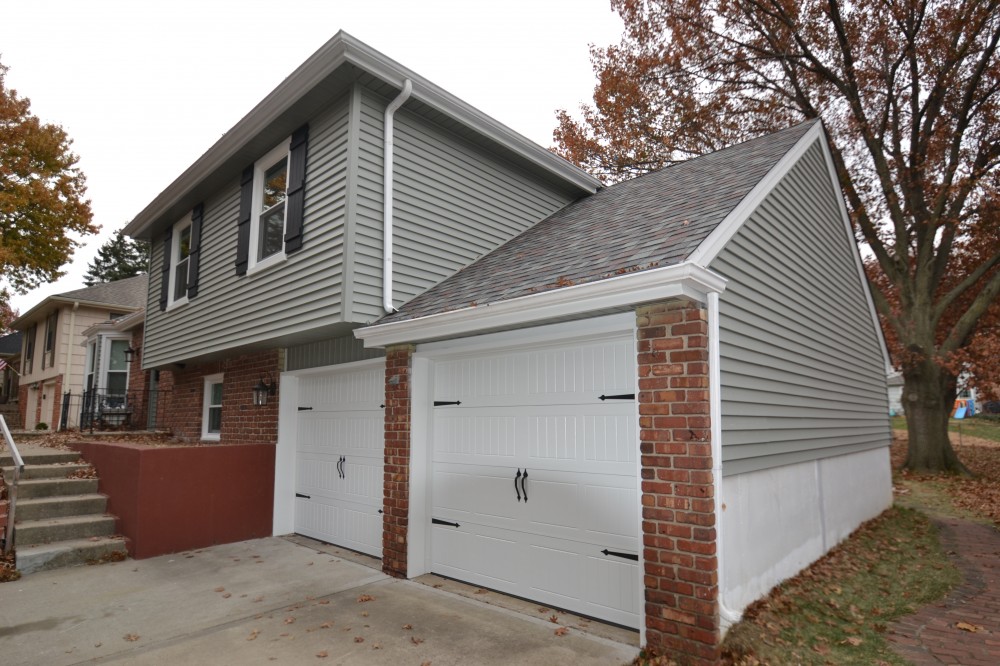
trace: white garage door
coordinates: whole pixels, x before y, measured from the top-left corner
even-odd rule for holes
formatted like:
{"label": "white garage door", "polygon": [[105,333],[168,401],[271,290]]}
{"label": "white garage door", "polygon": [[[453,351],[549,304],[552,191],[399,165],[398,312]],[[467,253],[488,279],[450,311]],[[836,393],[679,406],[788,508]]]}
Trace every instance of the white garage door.
{"label": "white garage door", "polygon": [[384,361],[378,360],[300,378],[296,462],[295,532],[379,557],[382,552],[382,522],[384,447]]}
{"label": "white garage door", "polygon": [[434,370],[432,517],[432,568],[437,573],[631,627],[638,627],[642,582],[638,571],[639,519],[634,346],[630,335],[618,335],[583,343],[546,345],[437,361]]}

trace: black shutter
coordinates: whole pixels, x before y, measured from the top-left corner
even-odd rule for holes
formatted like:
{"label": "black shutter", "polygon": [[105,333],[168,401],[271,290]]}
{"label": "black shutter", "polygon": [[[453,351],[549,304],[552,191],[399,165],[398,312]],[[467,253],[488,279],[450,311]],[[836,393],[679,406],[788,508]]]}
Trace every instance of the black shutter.
{"label": "black shutter", "polygon": [[167,308],[169,293],[169,286],[171,267],[170,263],[171,259],[172,229],[168,229],[165,233],[163,242],[164,246],[163,255],[163,262],[161,274],[161,285],[159,305],[160,310],[163,311]]}
{"label": "black shutter", "polygon": [[290,145],[289,174],[286,192],[286,231],[284,239],[284,248],[286,253],[292,253],[302,248],[302,236],[304,207],[306,155],[308,134],[308,125],[303,125],[292,134]]}
{"label": "black shutter", "polygon": [[247,274],[249,252],[250,228],[253,187],[254,166],[252,164],[244,169],[241,179],[241,189],[238,225],[237,250],[235,266],[237,276]]}
{"label": "black shutter", "polygon": [[191,216],[192,223],[191,228],[188,274],[187,298],[191,299],[197,296],[198,292],[200,248],[200,239],[202,230],[203,212],[203,204],[199,203],[192,211]]}

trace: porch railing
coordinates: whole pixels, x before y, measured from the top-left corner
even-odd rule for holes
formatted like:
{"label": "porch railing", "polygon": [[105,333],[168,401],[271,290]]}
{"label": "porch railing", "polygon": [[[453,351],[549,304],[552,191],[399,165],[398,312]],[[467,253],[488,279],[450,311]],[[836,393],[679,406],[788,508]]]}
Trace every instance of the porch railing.
{"label": "porch railing", "polygon": [[165,416],[169,407],[170,390],[149,390],[124,392],[98,388],[85,391],[81,394],[67,393],[63,395],[60,423],[60,430],[75,429],[92,431],[99,430],[150,430],[165,429],[167,421]]}
{"label": "porch railing", "polygon": [[0,414],[0,429],[13,458],[13,473],[11,482],[7,484],[8,494],[7,520],[3,544],[3,555],[8,555],[14,547],[14,527],[16,508],[17,490],[24,463],[23,459],[11,435],[10,431],[2,414]]}

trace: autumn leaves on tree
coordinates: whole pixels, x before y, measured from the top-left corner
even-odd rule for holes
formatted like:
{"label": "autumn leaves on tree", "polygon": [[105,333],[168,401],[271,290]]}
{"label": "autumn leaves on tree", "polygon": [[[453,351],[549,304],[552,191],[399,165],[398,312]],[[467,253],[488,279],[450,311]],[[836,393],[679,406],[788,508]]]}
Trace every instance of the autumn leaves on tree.
{"label": "autumn leaves on tree", "polygon": [[912,469],[965,471],[948,441],[947,426],[960,369],[973,367],[988,384],[996,379],[996,298],[1000,288],[1000,170],[1000,68],[996,52],[1000,34],[1000,0],[869,0],[865,2],[818,0],[612,0],[612,6],[623,18],[626,31],[620,44],[592,50],[592,62],[599,79],[592,105],[582,107],[579,119],[561,110],[554,135],[559,153],[609,181],[620,180],[811,118],[822,118],[831,141],[835,165],[854,226],[865,255],[874,298],[895,364],[902,369],[910,448],[906,466]]}
{"label": "autumn leaves on tree", "polygon": [[0,304],[7,306],[12,292],[24,293],[44,283],[53,281],[62,275],[60,269],[71,257],[81,235],[96,233],[89,202],[85,197],[85,177],[77,166],[78,157],[70,151],[71,141],[60,126],[44,123],[31,113],[29,99],[18,96],[15,90],[6,87],[5,78],[8,69],[0,63]]}

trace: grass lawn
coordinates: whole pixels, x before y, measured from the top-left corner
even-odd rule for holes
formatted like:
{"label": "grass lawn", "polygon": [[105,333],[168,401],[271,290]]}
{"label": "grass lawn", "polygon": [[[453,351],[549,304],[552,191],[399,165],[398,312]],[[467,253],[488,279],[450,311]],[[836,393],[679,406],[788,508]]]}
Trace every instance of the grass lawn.
{"label": "grass lawn", "polygon": [[[1000,524],[1000,444],[1000,423],[974,418],[962,422],[962,445],[956,430],[951,439],[958,455],[973,473],[973,477],[928,477],[899,472],[894,473],[895,507],[862,526],[843,543],[796,577],[784,582],[745,611],[743,621],[731,628],[724,643],[725,663],[743,666],[799,664],[846,665],[851,664],[890,665],[909,663],[897,656],[886,639],[890,622],[940,598],[959,582],[960,575],[940,548],[935,529],[926,514],[951,515]],[[895,435],[891,454],[894,468],[898,468],[906,454],[905,420],[893,419]],[[673,662],[662,659],[635,663],[668,664]]]}
{"label": "grass lawn", "polygon": [[[974,417],[959,420],[951,419],[949,423],[949,431],[957,435],[960,434],[962,439],[969,437],[982,439],[994,442],[1000,442],[1000,421],[995,418]],[[904,416],[896,416],[891,419],[893,430],[906,431],[906,422]]]}

